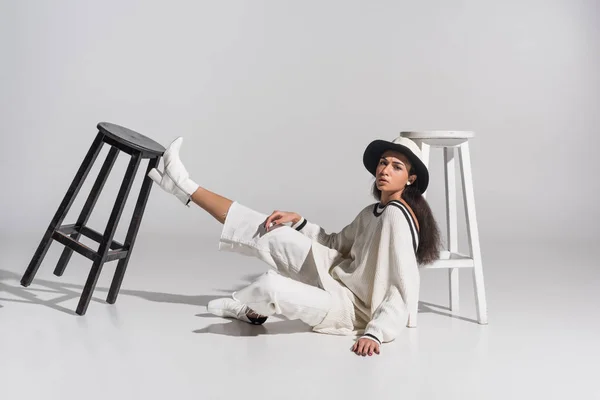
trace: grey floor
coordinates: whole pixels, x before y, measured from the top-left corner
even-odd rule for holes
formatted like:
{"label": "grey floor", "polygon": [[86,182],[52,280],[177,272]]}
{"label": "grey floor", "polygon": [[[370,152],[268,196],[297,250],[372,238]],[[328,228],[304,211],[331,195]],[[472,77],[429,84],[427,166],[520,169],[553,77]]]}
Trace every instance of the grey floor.
{"label": "grey floor", "polygon": [[322,399],[475,399],[600,398],[597,377],[600,354],[600,320],[598,316],[600,271],[590,247],[540,244],[528,248],[483,242],[484,268],[488,301],[489,325],[476,324],[470,271],[461,271],[461,309],[453,316],[448,310],[447,274],[442,270],[423,271],[419,327],[406,330],[395,342],[383,345],[379,356],[359,357],[350,352],[353,338],[314,333],[301,322],[272,317],[261,327],[207,315],[205,306],[210,299],[227,295],[266,270],[266,265],[255,259],[218,250],[218,231],[213,236],[173,238],[141,233],[116,305],[104,303],[115,263],[106,265],[85,317],[73,313],[91,263],[75,253],[63,278],[51,274],[63,246],[54,242],[31,287],[23,288],[18,283],[41,236],[2,236],[0,244],[0,381],[1,399]]}

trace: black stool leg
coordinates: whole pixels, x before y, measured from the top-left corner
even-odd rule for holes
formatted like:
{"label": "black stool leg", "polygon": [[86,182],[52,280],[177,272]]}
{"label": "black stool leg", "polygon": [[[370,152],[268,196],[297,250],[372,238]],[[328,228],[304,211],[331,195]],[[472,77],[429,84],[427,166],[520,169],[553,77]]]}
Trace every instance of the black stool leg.
{"label": "black stool leg", "polygon": [[52,242],[52,236],[57,228],[61,225],[84,182],[103,145],[103,133],[98,133],[87,153],[59,207],[48,227],[22,278],[20,284],[26,287],[30,285],[36,273]]}
{"label": "black stool leg", "polygon": [[[77,220],[76,225],[79,229],[84,226],[87,222],[102,190],[109,174],[117,158],[120,149],[112,146],[102,166],[97,178],[94,184],[83,208]],[[72,255],[73,251],[70,247],[65,247],[55,268],[54,273],[57,276],[62,276],[67,265]],[[81,234],[78,230],[70,235],[71,238],[78,241],[81,235]]]}
{"label": "black stool leg", "polygon": [[89,274],[77,307],[76,313],[80,315],[84,315],[86,311],[101,270],[105,261],[119,221],[141,160],[141,153],[136,152],[132,155],[119,191],[102,239],[98,249],[98,256],[94,262],[91,270]]}
{"label": "black stool leg", "polygon": [[111,285],[107,299],[107,303],[114,304],[121,286],[122,282],[135,242],[136,238],[151,189],[153,181],[148,177],[148,173],[159,164],[160,157],[149,159],[148,167],[145,174],[144,179],[126,237],[123,247],[127,249],[127,254],[125,258],[119,260]]}

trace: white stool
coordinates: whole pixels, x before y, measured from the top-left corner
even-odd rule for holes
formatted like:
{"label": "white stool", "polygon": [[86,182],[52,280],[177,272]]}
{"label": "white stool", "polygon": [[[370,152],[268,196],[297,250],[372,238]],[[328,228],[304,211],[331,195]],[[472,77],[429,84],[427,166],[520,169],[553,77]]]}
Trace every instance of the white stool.
{"label": "white stool", "polygon": [[[400,135],[411,139],[419,146],[422,152],[422,159],[426,166],[429,166],[429,155],[431,146],[444,148],[444,161],[448,248],[440,253],[440,259],[431,264],[422,266],[421,268],[449,268],[449,276],[450,310],[456,313],[459,309],[459,281],[458,268],[473,268],[473,276],[478,324],[487,324],[487,311],[479,236],[477,224],[471,165],[468,139],[475,137],[474,132],[464,131],[423,131],[419,132],[401,132]],[[455,153],[454,148],[458,148],[460,160],[460,165],[470,256],[458,253],[457,217],[455,167],[454,161]],[[410,326],[416,326],[416,311],[410,317]],[[422,195],[426,197],[426,192]]]}

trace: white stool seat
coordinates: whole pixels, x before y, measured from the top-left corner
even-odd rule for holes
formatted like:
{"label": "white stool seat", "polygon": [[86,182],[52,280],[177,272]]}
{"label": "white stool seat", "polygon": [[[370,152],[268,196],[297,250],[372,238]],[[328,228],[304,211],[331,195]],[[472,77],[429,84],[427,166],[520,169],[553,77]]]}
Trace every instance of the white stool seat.
{"label": "white stool seat", "polygon": [[[429,165],[430,147],[442,147],[444,152],[444,161],[447,228],[447,235],[448,241],[446,250],[441,251],[439,259],[430,264],[420,266],[421,269],[449,269],[450,310],[454,313],[459,311],[459,281],[458,268],[472,268],[475,292],[475,299],[478,323],[487,325],[487,309],[484,285],[480,246],[476,216],[475,203],[468,140],[476,135],[471,131],[408,131],[399,133],[402,137],[410,138],[421,148],[423,164]],[[465,213],[468,237],[469,255],[458,253],[458,240],[455,169],[455,149],[458,149],[459,156]],[[415,327],[417,319],[417,310],[410,310],[409,326]],[[427,197],[425,192],[422,197]]]}
{"label": "white stool seat", "polygon": [[409,138],[413,140],[419,140],[424,143],[437,147],[456,146],[475,136],[474,132],[470,131],[407,131],[401,132],[401,136]]}

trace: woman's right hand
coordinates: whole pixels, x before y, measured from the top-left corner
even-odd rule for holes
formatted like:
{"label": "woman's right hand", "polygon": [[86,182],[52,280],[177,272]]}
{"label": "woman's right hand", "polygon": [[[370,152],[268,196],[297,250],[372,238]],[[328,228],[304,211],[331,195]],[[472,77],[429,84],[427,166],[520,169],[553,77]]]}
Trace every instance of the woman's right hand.
{"label": "woman's right hand", "polygon": [[273,227],[280,225],[284,223],[291,222],[295,223],[301,219],[300,215],[294,212],[290,212],[275,210],[267,219],[264,225],[267,231],[269,231],[271,223],[274,223]]}

